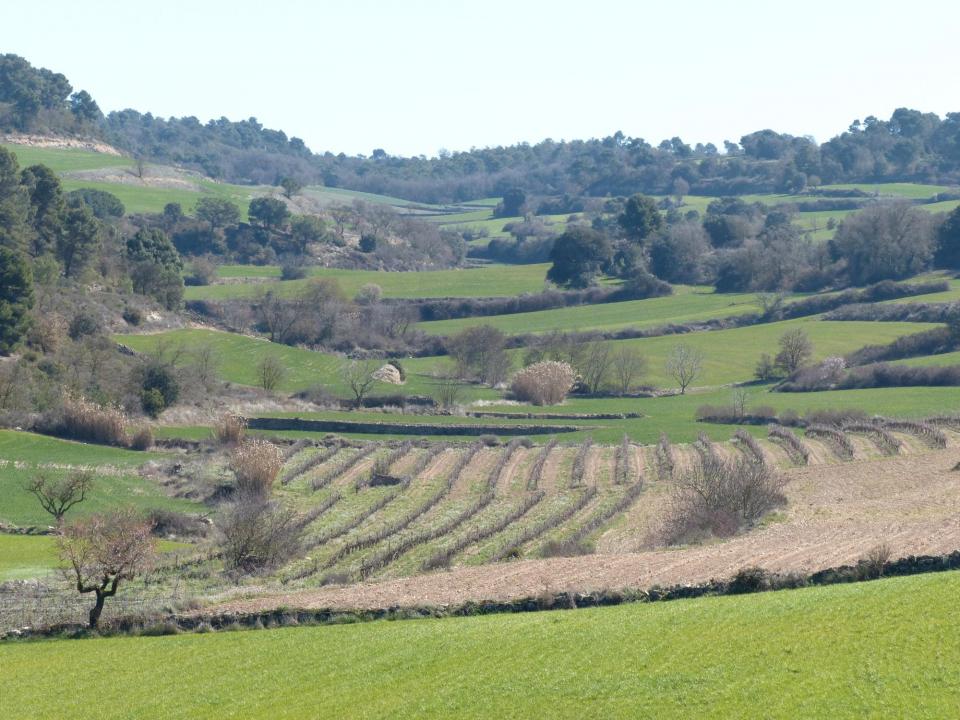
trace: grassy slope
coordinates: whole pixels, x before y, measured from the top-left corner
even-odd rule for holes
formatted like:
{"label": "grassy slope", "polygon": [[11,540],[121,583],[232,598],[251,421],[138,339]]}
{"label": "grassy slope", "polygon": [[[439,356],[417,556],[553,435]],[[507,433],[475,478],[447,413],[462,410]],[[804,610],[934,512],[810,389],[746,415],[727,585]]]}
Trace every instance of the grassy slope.
{"label": "grassy slope", "polygon": [[[385,297],[404,298],[431,297],[483,297],[513,295],[543,290],[548,264],[497,265],[478,268],[412,272],[390,272],[317,268],[310,270],[311,277],[334,278],[349,296],[353,296],[364,284],[373,283],[381,287]],[[244,284],[236,283],[186,288],[185,299],[222,299],[254,296],[269,289],[289,295],[303,289],[309,280],[278,281],[273,282]],[[273,266],[260,267],[228,265],[221,269],[220,276],[226,278],[251,277],[279,277],[280,269]]]}
{"label": "grassy slope", "polygon": [[[348,390],[340,375],[340,369],[346,361],[343,357],[270,342],[264,339],[223,332],[200,329],[185,329],[150,335],[116,335],[117,340],[140,352],[149,352],[160,343],[180,345],[188,349],[203,344],[209,344],[217,353],[219,362],[218,371],[223,379],[237,384],[258,386],[257,364],[268,356],[277,357],[287,370],[277,389],[286,392],[293,392],[323,385],[341,397],[349,397]],[[372,394],[429,394],[434,389],[428,373],[441,362],[436,358],[403,359],[408,375],[407,383],[401,387],[377,382]],[[471,387],[468,397],[497,397],[494,391]]]}
{"label": "grassy slope", "polygon": [[130,157],[113,155],[77,149],[38,148],[20,145],[7,144],[2,146],[16,155],[20,166],[25,167],[38,164],[42,164],[57,172],[68,172],[115,167],[133,167],[133,163]]}
{"label": "grassy slope", "polygon": [[[662,387],[670,387],[673,382],[666,374],[664,365],[668,355],[676,345],[681,343],[700,349],[704,354],[703,374],[696,384],[702,387],[749,380],[761,353],[775,351],[779,337],[788,330],[801,326],[807,331],[815,347],[815,359],[844,354],[867,344],[888,342],[902,335],[936,326],[918,323],[830,322],[809,318],[794,320],[719,331],[701,332],[613,342],[614,346],[627,345],[646,357],[649,363],[649,373],[642,381]],[[116,335],[117,340],[141,352],[149,351],[161,342],[181,344],[188,348],[203,343],[211,344],[220,354],[220,373],[225,380],[246,385],[257,385],[256,363],[267,355],[277,355],[287,368],[287,373],[278,390],[294,391],[325,384],[338,393],[344,389],[337,372],[343,360],[334,355],[281,345],[257,338],[209,330],[187,329],[149,335]],[[447,358],[431,358],[404,359],[409,381],[404,387],[407,394],[429,392],[428,374]]]}
{"label": "grassy slope", "polygon": [[[90,188],[111,192],[123,202],[127,213],[160,212],[167,203],[176,202],[181,204],[186,213],[192,212],[198,200],[204,196],[215,196],[233,201],[245,212],[250,199],[262,193],[262,189],[216,182],[197,177],[192,187],[159,187],[144,183],[134,182],[132,178],[130,183],[103,182],[67,177],[62,180],[63,188],[68,191],[80,188]],[[133,167],[131,158],[71,149],[36,148],[16,145],[5,145],[8,149],[15,153],[21,166],[43,164],[60,173],[111,168]]]}
{"label": "grassy slope", "polygon": [[62,467],[39,468],[38,465],[51,465],[90,466],[95,476],[94,488],[86,500],[76,508],[77,515],[97,511],[123,504],[129,504],[139,508],[158,507],[191,511],[197,507],[193,502],[167,497],[159,488],[137,475],[136,468],[148,461],[162,456],[155,453],[145,453],[60,440],[44,436],[10,430],[0,430],[0,460],[7,462],[0,463],[0,521],[10,522],[18,525],[49,524],[50,518],[40,507],[36,499],[23,487],[41,469],[53,476],[59,476],[68,471]]}
{"label": "grassy slope", "polygon": [[522,717],[578,718],[643,717],[954,717],[960,714],[960,613],[954,600],[960,589],[960,573],[944,573],[833,587],[600,609],[183,636],[33,642],[0,646],[6,689],[0,696],[0,713],[4,718],[85,717],[95,706],[101,719],[145,717],[183,718]]}
{"label": "grassy slope", "polygon": [[755,293],[738,293],[722,294],[714,293],[712,288],[675,286],[675,295],[657,298],[593,305],[586,305],[540,311],[492,316],[454,319],[419,323],[417,328],[431,334],[452,335],[467,327],[477,325],[491,325],[508,334],[547,332],[556,329],[569,330],[613,330],[626,327],[650,327],[674,323],[680,324],[759,311]]}
{"label": "grassy slope", "polygon": [[[50,535],[12,535],[0,534],[0,582],[15,579],[36,578],[44,575],[60,566],[54,536]],[[158,553],[172,552],[192,547],[190,543],[162,540],[157,543]]]}

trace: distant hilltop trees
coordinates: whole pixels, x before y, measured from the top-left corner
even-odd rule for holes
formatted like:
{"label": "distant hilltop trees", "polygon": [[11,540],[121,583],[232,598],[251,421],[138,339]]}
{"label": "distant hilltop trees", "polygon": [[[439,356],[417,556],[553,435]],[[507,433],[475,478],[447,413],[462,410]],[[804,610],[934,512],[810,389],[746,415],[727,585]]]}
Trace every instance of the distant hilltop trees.
{"label": "distant hilltop trees", "polygon": [[906,108],[897,109],[887,121],[871,116],[852,122],[848,129],[825,143],[764,129],[744,135],[738,142],[725,141],[723,152],[711,143],[690,145],[677,136],[655,144],[619,133],[600,139],[543,142],[441,154],[435,158],[399,158],[378,147],[370,157],[311,152],[301,139],[262,126],[255,118],[235,122],[222,118],[203,123],[194,117],[164,119],[129,109],[103,115],[93,97],[83,90],[75,91],[64,75],[33,66],[19,55],[0,55],[0,130],[94,135],[138,157],[190,166],[213,177],[240,183],[276,184],[284,178],[301,178],[304,182],[392,195],[418,202],[441,203],[495,196],[510,197],[510,191],[521,186],[530,196],[628,196],[638,192],[659,195],[705,194],[714,196],[772,192],[799,192],[810,186],[842,182],[906,181],[960,183],[960,113],[948,113],[945,117]]}

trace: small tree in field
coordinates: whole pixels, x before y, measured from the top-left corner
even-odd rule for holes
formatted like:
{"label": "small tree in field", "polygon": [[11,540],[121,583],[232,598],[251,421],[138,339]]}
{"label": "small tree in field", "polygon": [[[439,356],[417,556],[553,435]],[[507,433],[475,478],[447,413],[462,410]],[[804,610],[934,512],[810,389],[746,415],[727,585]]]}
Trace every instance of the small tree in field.
{"label": "small tree in field", "polygon": [[120,509],[110,513],[94,515],[66,526],[58,539],[59,554],[67,567],[66,574],[75,582],[79,594],[95,593],[95,604],[89,614],[89,628],[97,628],[106,598],[116,595],[121,581],[130,580],[151,567],[154,559],[154,543],[151,534],[152,525],[130,509]]}
{"label": "small tree in field", "polygon": [[285,369],[281,361],[276,356],[270,355],[265,357],[257,364],[257,371],[259,383],[263,389],[269,392],[275,390],[283,379],[285,374]]}
{"label": "small tree in field", "polygon": [[647,371],[647,361],[644,357],[626,345],[622,345],[612,353],[612,370],[619,394],[624,395],[630,392],[636,380]]}
{"label": "small tree in field", "polygon": [[57,480],[42,474],[36,475],[26,488],[30,492],[37,497],[43,509],[53,517],[57,527],[61,524],[67,511],[84,500],[93,483],[93,475],[88,471],[81,470],[72,472],[64,478]]}
{"label": "small tree in field", "polygon": [[352,360],[341,367],[341,375],[345,384],[349,387],[354,396],[356,408],[362,408],[363,400],[376,381],[373,374],[379,368],[379,363],[372,360],[359,361]]}
{"label": "small tree in field", "polygon": [[518,399],[530,401],[535,405],[554,405],[562,402],[573,385],[575,377],[572,367],[566,363],[553,361],[544,361],[528,366],[514,375],[511,385],[512,390]]}
{"label": "small tree in field", "polygon": [[666,371],[679,385],[681,394],[685,394],[686,389],[702,373],[703,353],[699,350],[683,344],[675,345],[667,359],[665,367]]}
{"label": "small tree in field", "polygon": [[791,374],[807,363],[813,354],[813,345],[808,336],[802,329],[797,328],[783,334],[779,340],[780,351],[777,355],[775,362],[787,375]]}

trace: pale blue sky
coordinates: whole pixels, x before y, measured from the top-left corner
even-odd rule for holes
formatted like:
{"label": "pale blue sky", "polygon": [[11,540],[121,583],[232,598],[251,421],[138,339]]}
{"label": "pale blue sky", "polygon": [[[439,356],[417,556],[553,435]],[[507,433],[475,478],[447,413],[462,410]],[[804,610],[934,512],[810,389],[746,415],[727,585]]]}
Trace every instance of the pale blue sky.
{"label": "pale blue sky", "polygon": [[618,130],[654,143],[677,134],[688,142],[721,142],[764,127],[825,140],[869,114],[885,117],[899,105],[940,113],[960,109],[955,76],[960,65],[960,2],[943,0],[849,2],[814,0],[787,3],[754,1],[616,2],[409,0],[401,2],[202,1],[124,2],[103,0],[27,2],[4,2],[0,48],[67,75],[76,88],[88,89],[105,111],[130,107],[160,115],[243,118],[254,116],[264,124],[303,138],[313,150],[368,154],[375,146],[403,156],[527,141],[600,137]]}

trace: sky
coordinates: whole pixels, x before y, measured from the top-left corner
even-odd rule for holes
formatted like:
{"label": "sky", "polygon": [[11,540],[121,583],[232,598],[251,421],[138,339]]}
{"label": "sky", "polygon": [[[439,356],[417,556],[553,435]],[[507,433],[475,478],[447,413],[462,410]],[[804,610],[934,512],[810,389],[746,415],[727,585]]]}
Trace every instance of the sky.
{"label": "sky", "polygon": [[618,131],[654,143],[677,135],[687,142],[721,142],[764,128],[826,140],[868,115],[886,118],[898,106],[942,114],[960,110],[955,81],[960,61],[960,3],[950,0],[848,2],[809,0],[805,2],[690,0],[684,2],[491,0],[482,3],[454,0],[340,1],[165,0],[161,2],[48,0],[4,3],[0,51],[21,54],[33,64],[64,73],[76,89],[87,89],[105,111],[131,108],[161,116],[256,118],[264,125],[303,139],[313,151],[369,155],[375,147],[406,156],[537,141],[603,137]]}

